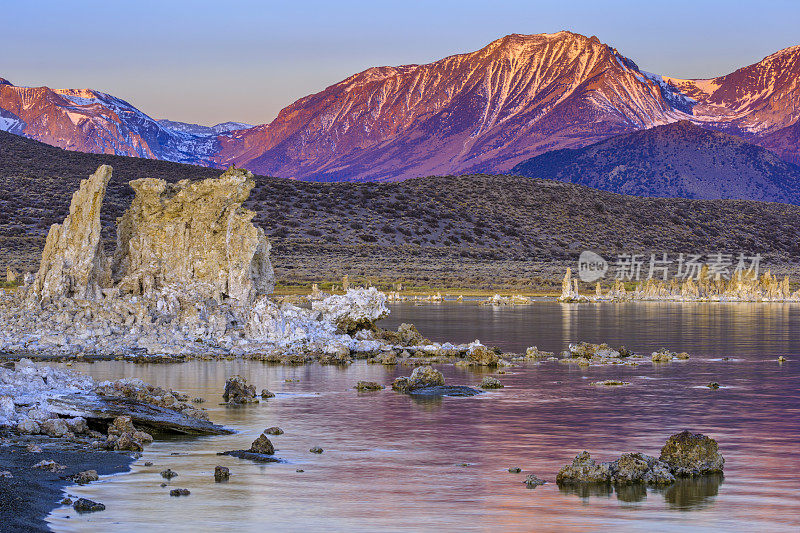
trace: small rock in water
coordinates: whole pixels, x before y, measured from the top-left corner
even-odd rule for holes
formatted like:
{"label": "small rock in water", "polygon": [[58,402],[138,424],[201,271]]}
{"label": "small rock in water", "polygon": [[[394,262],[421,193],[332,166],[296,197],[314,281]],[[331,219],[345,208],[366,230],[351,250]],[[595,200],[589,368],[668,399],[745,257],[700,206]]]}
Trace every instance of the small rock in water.
{"label": "small rock in water", "polygon": [[298,473],[302,473],[305,471],[302,469],[297,469],[296,472]]}
{"label": "small rock in water", "polygon": [[509,469],[508,467],[508,472],[513,473],[521,473],[521,468],[517,467],[510,467]]}
{"label": "small rock in water", "polygon": [[264,432],[251,444],[249,451],[255,453],[270,455],[274,454],[274,446],[268,438]]}
{"label": "small rock in water", "polygon": [[249,403],[254,401],[256,396],[255,386],[249,385],[244,377],[238,375],[234,375],[226,380],[223,396],[224,401],[232,405]]}
{"label": "small rock in water", "polygon": [[384,386],[375,382],[367,381],[359,381],[355,387],[356,391],[363,392],[376,391],[381,390],[385,388]]}
{"label": "small rock in water", "polygon": [[84,498],[80,498],[73,503],[73,508],[80,513],[93,512],[101,511],[105,510],[105,505],[101,503],[97,502]]}
{"label": "small rock in water", "polygon": [[190,495],[190,491],[188,489],[182,488],[178,488],[170,490],[170,496],[178,497],[181,496],[186,496]]}
{"label": "small rock in water", "polygon": [[216,466],[214,474],[215,482],[220,483],[218,482],[228,481],[230,477],[230,473],[229,468],[220,466]]}
{"label": "small rock in water", "polygon": [[191,401],[194,403],[203,403],[206,401],[202,398],[198,397],[194,397]]}
{"label": "small rock in water", "polygon": [[318,446],[314,446],[316,447],[312,447],[309,451],[312,453],[318,454],[322,454],[324,450],[320,447]]}
{"label": "small rock in water", "polygon": [[167,486],[167,483],[163,482],[160,485],[161,488],[163,488]]}
{"label": "small rock in water", "polygon": [[171,479],[178,476],[178,473],[173,471],[169,468],[159,473],[162,477],[166,479]]}
{"label": "small rock in water", "polygon": [[98,481],[99,477],[96,470],[86,470],[72,476],[72,480],[77,484],[82,485],[87,484],[93,481]]}
{"label": "small rock in water", "polygon": [[267,389],[262,389],[261,393],[261,397],[264,399],[272,398],[275,397],[275,394]]}
{"label": "small rock in water", "polygon": [[279,427],[275,426],[273,427],[267,428],[264,432],[265,434],[272,435],[280,435],[284,434],[284,431]]}
{"label": "small rock in water", "polygon": [[720,384],[717,382],[713,381],[708,383],[707,387],[711,389],[718,389],[720,388]]}
{"label": "small rock in water", "polygon": [[724,462],[724,457],[719,453],[717,441],[702,434],[694,434],[688,431],[684,431],[670,437],[661,451],[660,460],[666,463],[675,476],[683,477],[719,473],[723,472]]}
{"label": "small rock in water", "polygon": [[480,388],[487,389],[497,389],[505,387],[497,378],[490,376],[486,376],[481,380]]}
{"label": "small rock in water", "polygon": [[153,466],[153,462],[148,461],[144,463],[144,466],[147,467]]}
{"label": "small rock in water", "polygon": [[628,382],[617,380],[603,380],[605,381],[592,382],[591,385],[596,386],[623,386],[630,385],[630,382]]}
{"label": "small rock in water", "polygon": [[534,474],[529,474],[526,478],[524,482],[527,488],[533,489],[538,486],[546,484],[546,481],[539,478]]}
{"label": "small rock in water", "polygon": [[787,361],[787,358],[784,356],[779,356],[777,360],[778,362],[782,363]]}
{"label": "small rock in water", "polygon": [[61,502],[62,505],[72,505],[73,502],[71,498],[67,497],[65,497]]}

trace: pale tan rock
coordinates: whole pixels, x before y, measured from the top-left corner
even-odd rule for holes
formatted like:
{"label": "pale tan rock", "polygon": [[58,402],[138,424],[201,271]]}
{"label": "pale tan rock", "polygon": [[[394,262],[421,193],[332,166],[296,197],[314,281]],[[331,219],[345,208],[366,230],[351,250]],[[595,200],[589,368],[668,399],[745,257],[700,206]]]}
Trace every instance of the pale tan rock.
{"label": "pale tan rock", "polygon": [[74,299],[97,300],[102,298],[102,289],[110,285],[110,275],[108,259],[104,255],[100,239],[101,234],[100,212],[107,186],[112,174],[112,167],[102,164],[94,174],[87,179],[81,181],[79,189],[72,197],[69,214],[62,224],[54,224],[50,229],[46,241],[39,270],[29,292],[29,298],[37,301],[54,300],[65,297]]}
{"label": "pale tan rock", "polygon": [[19,274],[12,268],[9,265],[6,270],[6,282],[9,284],[13,284],[17,282],[19,278]]}
{"label": "pale tan rock", "polygon": [[251,223],[255,213],[241,207],[254,185],[252,174],[246,171],[231,169],[218,178],[194,182],[184,180],[172,185],[151,177],[130,182],[136,193],[131,206],[119,220],[117,246],[113,264],[114,277],[123,293],[149,295],[169,285],[192,283],[191,291],[196,299],[213,298],[219,301],[232,298],[242,305],[250,305],[258,296],[270,294],[274,287],[274,274],[269,258],[270,246],[263,231]]}

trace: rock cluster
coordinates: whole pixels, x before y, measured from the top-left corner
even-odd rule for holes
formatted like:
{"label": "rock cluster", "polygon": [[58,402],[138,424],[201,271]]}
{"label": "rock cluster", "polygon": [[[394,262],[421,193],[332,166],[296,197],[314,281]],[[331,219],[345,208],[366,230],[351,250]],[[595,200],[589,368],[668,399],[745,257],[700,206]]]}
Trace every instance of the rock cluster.
{"label": "rock cluster", "polygon": [[337,360],[347,359],[352,351],[375,352],[384,344],[367,334],[356,338],[346,333],[373,329],[375,321],[386,315],[385,296],[375,289],[351,289],[344,295],[330,296],[313,304],[314,309],[269,300],[275,282],[269,255],[269,245],[263,231],[252,224],[253,213],[241,207],[255,183],[250,172],[232,169],[216,179],[170,184],[160,180],[142,179],[131,183],[137,196],[119,221],[117,247],[111,262],[104,256],[100,240],[100,210],[112,167],[104,166],[83,182],[73,198],[69,214],[62,225],[54,225],[47,239],[39,271],[31,283],[9,295],[0,295],[0,318],[5,326],[0,333],[0,351],[42,353],[59,356],[94,355],[147,355],[216,356],[269,354],[275,351],[328,355]]}
{"label": "rock cluster", "polygon": [[98,443],[107,449],[122,451],[143,451],[145,445],[152,443],[153,437],[147,433],[136,429],[133,424],[130,417],[126,416],[121,416],[114,419],[113,423],[108,427],[108,435],[104,443]]}
{"label": "rock cluster", "polygon": [[641,453],[627,453],[612,461],[598,463],[585,451],[577,455],[571,464],[564,466],[558,473],[556,478],[557,484],[612,484],[621,485],[632,484],[667,485],[675,482],[676,477],[683,477],[721,473],[724,465],[724,459],[719,452],[717,442],[704,435],[685,431],[670,437],[657,458]]}
{"label": "rock cluster", "polygon": [[583,366],[610,364],[638,365],[642,358],[623,347],[616,349],[604,343],[600,344],[596,344],[585,342],[581,342],[576,344],[570,344],[567,350],[562,352],[560,361],[564,363],[573,363]]}

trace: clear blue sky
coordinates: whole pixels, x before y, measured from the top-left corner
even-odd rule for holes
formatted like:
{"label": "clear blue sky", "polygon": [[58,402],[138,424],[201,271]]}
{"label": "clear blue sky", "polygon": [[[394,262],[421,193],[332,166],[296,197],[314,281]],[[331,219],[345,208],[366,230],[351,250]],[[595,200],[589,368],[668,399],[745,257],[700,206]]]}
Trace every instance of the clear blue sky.
{"label": "clear blue sky", "polygon": [[432,0],[311,1],[189,0],[88,1],[10,0],[0,10],[0,75],[19,85],[98,89],[128,100],[151,116],[207,124],[231,120],[255,123],[269,122],[285,105],[371,66],[425,63],[453,54],[475,50],[506,34],[555,32],[564,29],[596,36],[650,71],[680,77],[713,77],[757,61],[776,50],[800,43],[800,0],[735,1],[699,0],[640,1]]}

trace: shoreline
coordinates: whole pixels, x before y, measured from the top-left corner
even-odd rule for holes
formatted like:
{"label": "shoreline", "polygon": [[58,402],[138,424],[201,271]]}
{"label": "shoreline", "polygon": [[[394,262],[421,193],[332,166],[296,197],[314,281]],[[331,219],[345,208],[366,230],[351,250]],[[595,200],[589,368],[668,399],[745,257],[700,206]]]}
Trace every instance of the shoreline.
{"label": "shoreline", "polygon": [[[99,476],[129,472],[136,458],[129,454],[110,451],[86,450],[57,439],[38,437],[21,438],[9,431],[5,430],[0,433],[3,442],[0,446],[0,471],[9,471],[13,477],[0,479],[0,522],[9,531],[51,531],[46,520],[50,513],[61,505],[65,489],[75,483],[69,477],[86,470],[96,470]],[[30,468],[41,460],[52,460],[67,467],[63,471],[56,473]],[[42,452],[32,452],[27,449],[27,444],[37,444],[42,448]]]}

